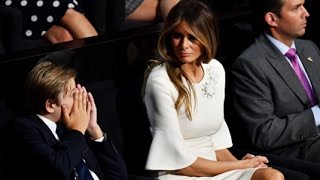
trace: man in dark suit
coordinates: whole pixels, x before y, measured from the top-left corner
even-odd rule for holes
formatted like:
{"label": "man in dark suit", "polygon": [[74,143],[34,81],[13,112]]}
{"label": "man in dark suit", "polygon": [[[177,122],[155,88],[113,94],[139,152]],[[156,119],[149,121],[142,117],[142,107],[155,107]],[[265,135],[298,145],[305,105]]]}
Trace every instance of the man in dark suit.
{"label": "man in dark suit", "polygon": [[[19,159],[19,177],[23,177],[26,179],[50,179],[54,180],[65,179],[83,179],[81,174],[80,169],[84,169],[87,173],[88,179],[111,180],[127,180],[127,171],[124,161],[107,136],[101,129],[97,122],[97,111],[92,94],[86,91],[84,87],[75,83],[76,71],[65,65],[61,65],[46,61],[44,61],[35,66],[30,72],[26,80],[27,104],[30,114],[16,119],[15,125],[15,133],[17,152]],[[82,164],[84,168],[78,166]]]}
{"label": "man in dark suit", "polygon": [[[320,98],[320,53],[318,48],[313,42],[305,40],[296,39],[304,35],[307,22],[308,12],[304,7],[304,0],[253,0],[253,17],[256,19],[254,28],[260,33],[252,45],[247,48],[235,61],[232,67],[232,81],[233,103],[235,109],[236,115],[233,122],[239,126],[230,125],[234,127],[242,127],[241,132],[238,130],[235,141],[240,147],[293,159],[298,159],[313,162],[315,166],[319,167],[320,159],[320,138],[319,134],[320,116],[319,102]],[[295,60],[293,61],[287,53],[289,49],[294,54]],[[242,139],[237,142],[238,138]]]}

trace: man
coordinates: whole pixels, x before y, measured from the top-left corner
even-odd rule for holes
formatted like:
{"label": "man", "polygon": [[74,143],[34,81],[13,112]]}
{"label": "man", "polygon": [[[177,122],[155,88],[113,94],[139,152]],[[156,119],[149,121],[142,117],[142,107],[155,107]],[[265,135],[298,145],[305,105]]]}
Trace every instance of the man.
{"label": "man", "polygon": [[17,118],[15,125],[15,134],[18,160],[19,177],[23,176],[26,179],[46,179],[50,180],[69,179],[84,179],[83,172],[87,172],[86,177],[96,180],[112,179],[127,180],[127,173],[125,164],[121,156],[117,151],[108,137],[101,129],[97,122],[97,111],[92,94],[86,91],[84,87],[75,83],[76,71],[64,65],[60,65],[47,61],[43,61],[34,67],[30,72],[26,80],[26,92],[28,111],[28,115]]}
{"label": "man", "polygon": [[320,138],[319,134],[320,116],[319,102],[320,98],[320,55],[319,50],[313,42],[305,40],[297,39],[305,34],[305,30],[309,14],[304,5],[304,0],[253,0],[253,13],[256,20],[256,28],[261,32],[253,44],[246,49],[236,60],[232,67],[232,81],[233,103],[237,117],[233,121],[240,126],[231,125],[234,127],[242,127],[241,132],[236,137],[241,139],[237,145],[252,150],[271,154],[292,159],[298,159],[311,162],[319,167],[320,159]]}

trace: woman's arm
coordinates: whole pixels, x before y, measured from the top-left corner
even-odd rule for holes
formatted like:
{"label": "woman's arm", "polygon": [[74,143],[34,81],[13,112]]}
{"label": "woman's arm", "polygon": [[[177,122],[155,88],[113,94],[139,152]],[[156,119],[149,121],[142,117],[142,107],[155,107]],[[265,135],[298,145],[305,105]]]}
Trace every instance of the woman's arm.
{"label": "woman's arm", "polygon": [[217,161],[237,161],[238,159],[227,149],[224,149],[216,151],[216,155]]}
{"label": "woman's arm", "polygon": [[79,12],[75,10],[70,8],[66,12],[64,16],[62,17],[60,25],[54,25],[49,29],[48,30],[44,36],[45,37],[53,44],[58,43],[70,41],[76,39],[80,39],[88,37],[97,36],[98,34],[94,27],[93,26],[85,16]]}
{"label": "woman's arm", "polygon": [[97,36],[98,34],[94,27],[93,26],[85,16],[79,12],[73,9],[68,9],[63,17],[62,16],[61,22],[62,26],[68,30],[72,35],[74,38],[75,39],[79,39],[93,36]]}

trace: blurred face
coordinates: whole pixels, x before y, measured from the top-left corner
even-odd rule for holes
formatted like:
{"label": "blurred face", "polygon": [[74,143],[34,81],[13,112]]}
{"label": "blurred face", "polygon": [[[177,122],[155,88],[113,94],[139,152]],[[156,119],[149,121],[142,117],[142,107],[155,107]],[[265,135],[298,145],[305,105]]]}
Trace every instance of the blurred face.
{"label": "blurred face", "polygon": [[305,30],[307,22],[307,17],[309,17],[309,12],[305,9],[304,4],[305,0],[284,0],[284,4],[281,11],[281,15],[282,16],[277,19],[277,23],[278,27],[276,29],[277,33],[284,38],[289,38],[294,39],[299,37],[305,34]]}
{"label": "blurred face", "polygon": [[72,106],[73,106],[74,98],[73,100],[73,95],[76,89],[76,84],[74,79],[70,79],[68,83],[67,90],[67,92],[60,92],[58,96],[58,98],[55,109],[55,116],[57,119],[58,121],[61,117],[61,105],[66,105],[68,113],[70,114]]}
{"label": "blurred face", "polygon": [[175,54],[178,59],[183,63],[196,63],[196,60],[200,57],[201,53],[201,45],[199,41],[193,36],[187,32],[187,31],[183,25],[178,25],[173,31],[171,37],[171,44],[173,48]]}

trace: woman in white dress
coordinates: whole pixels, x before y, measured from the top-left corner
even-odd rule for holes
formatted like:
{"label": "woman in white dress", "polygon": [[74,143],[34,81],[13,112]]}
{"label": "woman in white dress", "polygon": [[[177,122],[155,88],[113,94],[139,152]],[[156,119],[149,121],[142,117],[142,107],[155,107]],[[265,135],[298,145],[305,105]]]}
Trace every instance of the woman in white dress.
{"label": "woman in white dress", "polygon": [[153,138],[146,164],[146,169],[158,171],[158,179],[172,180],[189,179],[205,180],[222,179],[283,180],[284,176],[281,172],[266,165],[268,161],[266,157],[247,154],[240,160],[236,159],[228,149],[232,144],[230,133],[224,118],[224,106],[225,74],[223,66],[214,58],[217,47],[217,29],[212,11],[204,4],[198,1],[182,0],[170,12],[166,20],[158,42],[159,53],[163,57],[163,61],[154,61],[146,72],[146,76],[143,93],[148,115],[150,121]]}

